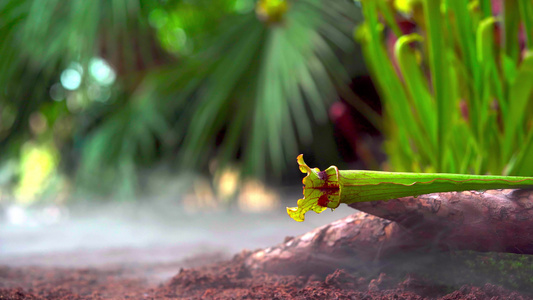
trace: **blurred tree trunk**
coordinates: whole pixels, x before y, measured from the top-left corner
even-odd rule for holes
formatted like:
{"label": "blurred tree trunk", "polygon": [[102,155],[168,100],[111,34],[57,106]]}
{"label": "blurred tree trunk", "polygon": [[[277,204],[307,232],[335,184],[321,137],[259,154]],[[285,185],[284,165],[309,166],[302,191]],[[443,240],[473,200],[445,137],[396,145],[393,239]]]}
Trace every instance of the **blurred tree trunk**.
{"label": "blurred tree trunk", "polygon": [[508,252],[512,253],[533,254],[533,190],[492,190],[483,192],[456,192],[429,194],[415,198],[409,197],[386,201],[356,203],[350,206],[360,211],[352,215],[314,230],[295,238],[287,237],[284,243],[273,247],[256,251],[248,257],[247,264],[250,268],[285,274],[328,274],[338,268],[344,268],[358,261],[372,261],[415,250],[420,251],[431,251],[464,250]]}

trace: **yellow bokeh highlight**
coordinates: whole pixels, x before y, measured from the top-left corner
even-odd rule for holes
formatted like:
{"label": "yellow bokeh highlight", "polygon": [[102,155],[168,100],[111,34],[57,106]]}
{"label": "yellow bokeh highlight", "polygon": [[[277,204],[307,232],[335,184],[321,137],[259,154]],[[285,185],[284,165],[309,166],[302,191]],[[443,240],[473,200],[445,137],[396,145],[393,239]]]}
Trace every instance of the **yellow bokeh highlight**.
{"label": "yellow bokeh highlight", "polygon": [[279,195],[274,191],[266,187],[262,182],[255,180],[247,180],[243,184],[238,197],[238,205],[240,210],[245,212],[249,212],[256,213],[270,211],[274,210],[280,206],[280,202]]}
{"label": "yellow bokeh highlight", "polygon": [[217,192],[217,196],[224,200],[233,197],[236,193],[239,186],[240,176],[238,169],[230,167],[227,167],[221,171],[216,181]]}
{"label": "yellow bokeh highlight", "polygon": [[25,204],[29,204],[35,201],[40,194],[46,189],[51,179],[55,172],[58,162],[58,156],[56,150],[53,146],[44,144],[37,144],[33,142],[26,142],[21,149],[20,172],[20,179],[15,191],[17,202]]}

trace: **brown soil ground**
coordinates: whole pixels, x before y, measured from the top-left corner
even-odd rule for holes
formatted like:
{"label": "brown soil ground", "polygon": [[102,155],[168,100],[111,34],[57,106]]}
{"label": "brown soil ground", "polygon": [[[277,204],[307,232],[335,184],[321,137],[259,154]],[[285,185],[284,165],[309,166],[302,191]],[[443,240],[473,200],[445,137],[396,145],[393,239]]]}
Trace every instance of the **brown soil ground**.
{"label": "brown soil ground", "polygon": [[[358,277],[340,268],[325,277],[311,276],[276,275],[257,271],[250,271],[244,265],[244,259],[250,252],[243,252],[232,259],[213,263],[221,258],[214,256],[200,256],[181,264],[192,268],[182,269],[171,279],[161,284],[149,279],[149,272],[155,273],[168,269],[168,265],[152,265],[146,268],[130,267],[69,269],[34,267],[0,267],[0,299],[227,299],[533,299],[531,296],[508,290],[500,286],[489,284],[479,286],[465,285],[456,290],[450,290],[446,287],[437,285],[411,274],[402,280],[396,280],[384,273],[372,278]],[[210,262],[210,265],[198,266]]]}

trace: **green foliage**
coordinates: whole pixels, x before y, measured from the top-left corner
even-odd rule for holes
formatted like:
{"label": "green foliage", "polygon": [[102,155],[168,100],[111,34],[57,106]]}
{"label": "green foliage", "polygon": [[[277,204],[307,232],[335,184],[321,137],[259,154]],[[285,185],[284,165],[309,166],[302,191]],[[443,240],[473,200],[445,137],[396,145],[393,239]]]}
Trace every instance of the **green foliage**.
{"label": "green foliage", "polygon": [[[140,166],[164,160],[180,167],[204,168],[214,160],[220,166],[239,158],[246,173],[262,176],[265,169],[278,175],[302,145],[308,145],[313,138],[313,125],[327,123],[327,102],[333,101],[338,91],[349,97],[349,74],[339,57],[349,57],[356,46],[351,36],[358,12],[354,4],[343,0],[328,1],[312,0],[293,1],[273,0],[160,1],[156,0],[70,1],[8,0],[0,2],[0,92],[0,151],[10,150],[17,157],[25,140],[55,146],[63,154],[59,165],[76,175],[78,182],[101,192],[107,188],[131,191],[137,184],[136,174]],[[91,66],[96,58],[111,66],[113,80],[103,84],[91,75]],[[79,75],[79,84],[70,89],[63,87],[60,80],[65,70],[74,69]],[[47,121],[45,132],[35,132],[30,125],[31,116],[36,114]],[[375,123],[378,115],[369,111],[369,116]],[[369,110],[362,103],[354,103],[362,110]]]}
{"label": "green foliage", "polygon": [[[530,117],[533,112],[533,65],[531,15],[533,4],[529,1],[505,1],[504,13],[500,16],[492,16],[491,1],[412,1],[408,17],[417,25],[414,32],[401,33],[399,20],[407,16],[396,13],[397,19],[391,17],[391,7],[384,1],[362,1],[365,22],[358,30],[357,38],[362,42],[365,58],[380,92],[385,109],[386,151],[389,157],[390,168],[396,171],[412,171],[486,174],[532,175],[533,140],[533,124]],[[526,38],[526,49],[521,49],[519,29],[522,24]],[[394,32],[398,38],[392,52],[383,41],[391,41]]]}
{"label": "green foliage", "polygon": [[[215,154],[222,165],[240,153],[243,159],[244,169],[249,174],[262,175],[264,165],[271,165],[270,171],[280,172],[298,151],[298,141],[308,144],[313,137],[311,131],[313,122],[323,123],[327,121],[326,103],[335,96],[335,87],[349,79],[334,51],[340,50],[349,53],[354,45],[350,40],[353,19],[347,16],[355,14],[354,7],[341,1],[336,1],[325,6],[318,0],[290,2],[284,19],[276,23],[262,23],[253,12],[233,17],[224,25],[228,27],[213,41],[212,45],[194,56],[172,76],[177,86],[185,76],[188,81],[187,89],[191,95],[180,92],[180,100],[174,101],[171,111],[180,110],[180,124],[187,124],[181,133],[183,140],[180,164],[190,166],[200,166]],[[224,131],[221,148],[214,154],[215,141],[212,137]],[[186,103],[194,97],[194,103]]]}
{"label": "green foliage", "polygon": [[313,123],[327,123],[326,104],[336,96],[336,89],[345,89],[349,76],[338,58],[338,53],[351,53],[355,45],[351,39],[351,32],[357,12],[352,4],[341,1],[335,1],[325,6],[322,1],[307,0],[288,3],[281,7],[278,1],[269,7],[261,0],[256,11],[241,10],[237,13],[229,14],[219,23],[217,33],[201,41],[203,45],[178,63],[156,73],[146,80],[153,89],[153,93],[146,97],[159,98],[158,107],[172,127],[172,146],[179,147],[178,160],[180,167],[193,168],[204,167],[214,157],[220,167],[240,156],[244,173],[262,176],[266,170],[278,176],[297,151],[300,144],[309,144],[313,138],[312,131]]}
{"label": "green foliage", "polygon": [[[134,89],[141,70],[153,66],[161,52],[154,51],[151,41],[152,31],[148,23],[148,12],[158,6],[158,1],[119,0],[109,1],[66,1],[7,0],[0,2],[0,87],[0,109],[10,122],[2,122],[0,129],[0,151],[6,153],[8,149],[10,154],[2,156],[4,160],[23,155],[21,150],[26,140],[31,140],[60,149],[64,155],[61,163],[67,171],[75,170],[76,166],[73,161],[68,159],[78,152],[78,147],[86,142],[85,137],[102,124],[101,120],[117,111],[124,110],[127,115],[136,105],[135,101],[123,100],[129,89]],[[91,62],[102,55],[115,68],[111,80],[102,84],[91,76]],[[64,70],[75,68],[82,82],[72,90],[64,89],[59,82]],[[45,131],[37,132],[31,128],[31,117],[44,118]],[[145,118],[138,118],[139,122],[132,122],[137,129],[146,125]],[[108,155],[99,156],[100,162],[92,167],[104,165]],[[131,131],[128,123],[121,131]],[[137,134],[124,135],[128,138],[134,136],[138,139]],[[119,79],[113,84],[117,72]],[[139,130],[139,135],[144,134],[145,130]],[[87,155],[89,160],[96,155]],[[115,163],[105,167],[116,167]],[[106,150],[121,151],[107,148]]]}

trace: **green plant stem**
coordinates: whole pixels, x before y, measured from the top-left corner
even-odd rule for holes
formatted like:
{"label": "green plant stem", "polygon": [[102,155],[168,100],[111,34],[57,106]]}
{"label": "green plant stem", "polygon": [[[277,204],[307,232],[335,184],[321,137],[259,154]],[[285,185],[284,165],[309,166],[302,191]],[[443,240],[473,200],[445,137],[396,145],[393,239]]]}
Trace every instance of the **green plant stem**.
{"label": "green plant stem", "polygon": [[429,0],[424,0],[424,13],[427,30],[427,37],[429,48],[429,59],[433,89],[437,105],[438,111],[437,115],[438,119],[437,138],[438,144],[436,156],[438,157],[436,169],[441,170],[444,156],[442,151],[446,142],[446,131],[449,126],[448,120],[450,115],[449,100],[447,90],[449,87],[447,83],[447,70],[443,67],[445,66],[446,48],[444,44],[444,38],[442,34],[442,27],[441,22],[442,16],[440,10],[441,1]]}
{"label": "green plant stem", "polygon": [[303,155],[299,155],[297,159],[300,170],[308,175],[303,179],[304,189],[304,198],[298,200],[298,207],[287,208],[288,215],[297,221],[304,221],[306,212],[312,210],[319,213],[328,208],[335,209],[342,203],[348,204],[371,201],[386,200],[409,196],[417,196],[432,193],[456,191],[496,189],[509,188],[520,188],[533,186],[533,177],[468,175],[462,174],[416,173],[345,170],[339,170],[335,165],[321,172],[318,168],[309,168],[303,159]]}
{"label": "green plant stem", "polygon": [[530,0],[519,0],[518,2],[521,15],[522,19],[524,23],[524,27],[526,35],[526,48],[531,51],[533,51],[533,2]]}

